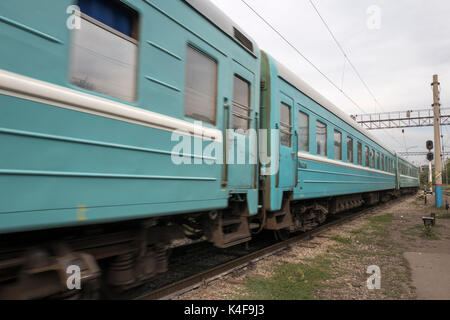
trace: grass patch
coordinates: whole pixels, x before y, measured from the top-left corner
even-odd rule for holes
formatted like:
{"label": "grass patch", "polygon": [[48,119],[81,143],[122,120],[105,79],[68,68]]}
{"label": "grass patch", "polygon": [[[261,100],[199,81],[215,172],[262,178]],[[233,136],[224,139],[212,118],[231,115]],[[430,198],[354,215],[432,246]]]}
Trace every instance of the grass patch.
{"label": "grass patch", "polygon": [[447,214],[441,214],[436,216],[436,218],[441,219],[450,219],[450,213],[445,213]]}
{"label": "grass patch", "polygon": [[426,227],[420,224],[418,224],[411,227],[406,230],[402,231],[403,234],[418,237],[429,240],[438,240],[439,238],[439,233],[435,231],[434,231],[432,227]]}
{"label": "grass patch", "polygon": [[336,242],[349,245],[352,244],[352,239],[349,237],[345,237],[338,235],[336,235],[331,237],[331,240],[336,241]]}
{"label": "grass patch", "polygon": [[305,263],[298,264],[294,263],[290,263],[276,266],[270,278],[249,278],[246,283],[246,289],[236,299],[264,300],[310,300],[315,298],[314,294],[316,290],[320,288],[323,281],[333,277],[332,264],[333,260],[320,256]]}
{"label": "grass patch", "polygon": [[[406,294],[401,284],[408,281],[409,273],[405,274],[405,268],[406,260],[398,261],[400,254],[399,249],[394,247],[390,241],[390,224],[396,219],[391,213],[377,216],[368,217],[365,224],[358,228],[350,231],[344,235],[335,235],[329,238],[335,242],[323,255],[297,263],[274,264],[269,277],[253,277],[246,280],[244,288],[236,294],[235,299],[264,300],[306,300],[337,297],[352,288],[364,288],[367,275],[361,270],[372,264],[378,264],[383,271],[382,291],[367,292],[369,298],[385,297],[396,300]],[[421,229],[416,227],[411,231],[417,238],[420,234]]]}
{"label": "grass patch", "polygon": [[422,228],[421,237],[425,239],[434,240],[438,240],[439,238],[439,233],[435,231],[430,227],[427,227],[423,226]]}

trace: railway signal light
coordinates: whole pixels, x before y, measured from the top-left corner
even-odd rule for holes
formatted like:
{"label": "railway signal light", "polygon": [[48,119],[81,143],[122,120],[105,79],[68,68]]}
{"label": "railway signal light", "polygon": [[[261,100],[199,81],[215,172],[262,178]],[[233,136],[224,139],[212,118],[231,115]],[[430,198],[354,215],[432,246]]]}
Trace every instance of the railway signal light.
{"label": "railway signal light", "polygon": [[434,156],[432,152],[429,152],[427,155],[427,159],[428,161],[432,161],[434,158]]}
{"label": "railway signal light", "polygon": [[433,141],[430,140],[426,142],[426,147],[428,150],[432,150],[434,146],[433,145]]}

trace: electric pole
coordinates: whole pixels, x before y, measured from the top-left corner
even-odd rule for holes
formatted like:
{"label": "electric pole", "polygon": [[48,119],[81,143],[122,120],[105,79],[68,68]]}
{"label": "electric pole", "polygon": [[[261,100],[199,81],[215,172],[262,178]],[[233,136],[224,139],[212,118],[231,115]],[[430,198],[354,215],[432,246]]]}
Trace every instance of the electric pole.
{"label": "electric pole", "polygon": [[435,159],[435,172],[436,178],[435,196],[435,200],[436,208],[440,208],[443,206],[442,191],[442,162],[441,153],[440,130],[440,107],[439,88],[438,75],[434,75],[432,84],[433,88],[433,96],[434,104],[433,102],[434,112],[434,125]]}

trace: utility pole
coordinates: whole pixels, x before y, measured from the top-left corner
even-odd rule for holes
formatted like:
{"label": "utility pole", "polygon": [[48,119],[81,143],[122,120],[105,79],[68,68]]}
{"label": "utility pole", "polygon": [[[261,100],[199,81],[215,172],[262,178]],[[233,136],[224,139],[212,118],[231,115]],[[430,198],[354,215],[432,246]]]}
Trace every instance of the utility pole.
{"label": "utility pole", "polygon": [[435,176],[436,174],[435,200],[436,208],[440,208],[443,206],[442,189],[442,162],[441,153],[440,130],[440,107],[439,88],[438,75],[434,75],[432,84],[433,88],[433,94],[434,120],[434,129],[435,151]]}

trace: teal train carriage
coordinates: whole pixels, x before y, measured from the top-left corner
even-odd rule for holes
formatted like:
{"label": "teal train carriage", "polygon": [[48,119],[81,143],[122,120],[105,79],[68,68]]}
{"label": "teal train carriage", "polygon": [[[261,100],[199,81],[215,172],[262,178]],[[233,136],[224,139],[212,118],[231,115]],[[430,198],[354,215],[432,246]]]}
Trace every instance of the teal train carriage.
{"label": "teal train carriage", "polygon": [[306,231],[325,221],[327,215],[341,212],[367,204],[371,205],[395,197],[403,193],[414,192],[418,187],[418,171],[416,167],[398,156],[330,102],[318,93],[287,68],[272,58],[269,54],[262,52],[262,61],[261,74],[262,80],[261,105],[261,128],[280,129],[280,143],[270,145],[271,152],[279,155],[279,170],[276,174],[264,177],[262,199],[267,229],[276,230],[281,235],[294,231]]}
{"label": "teal train carriage", "polygon": [[[257,165],[223,165],[217,160],[219,152],[205,154],[208,145],[215,143],[223,148],[223,131],[228,128],[245,130],[258,127],[260,53],[256,44],[237,26],[207,1],[130,0],[126,1],[84,0],[49,0],[39,1],[19,0],[0,2],[0,69],[0,142],[2,153],[0,160],[0,231],[2,239],[0,273],[9,281],[2,293],[12,292],[14,285],[30,293],[31,298],[50,294],[44,290],[31,291],[29,286],[46,287],[38,280],[34,285],[20,270],[23,265],[34,268],[43,263],[61,285],[52,294],[65,290],[62,267],[80,259],[87,277],[97,278],[96,261],[100,263],[110,286],[126,288],[166,270],[165,247],[171,239],[179,236],[200,237],[204,234],[220,248],[250,240],[248,217],[258,213],[258,180]],[[183,140],[187,145],[180,160],[174,150]],[[236,145],[237,154],[250,153],[249,149]],[[250,138],[236,129],[235,140]],[[223,229],[239,231],[230,234]],[[32,253],[24,253],[31,246]]]}
{"label": "teal train carriage", "polygon": [[[261,51],[251,38],[207,0],[19,0],[0,2],[0,145],[3,155],[0,160],[0,298],[95,297],[99,287],[125,291],[167,270],[166,248],[175,239],[205,239],[221,249],[249,241],[253,235],[263,230],[273,230],[282,238],[290,232],[310,229],[324,221],[326,216],[366,204],[374,204],[418,188],[417,168],[397,156],[268,54]],[[67,291],[67,268],[77,264],[83,272],[83,291]],[[261,161],[258,148],[265,145],[271,162]],[[259,129],[268,133],[255,142],[253,132]]]}

